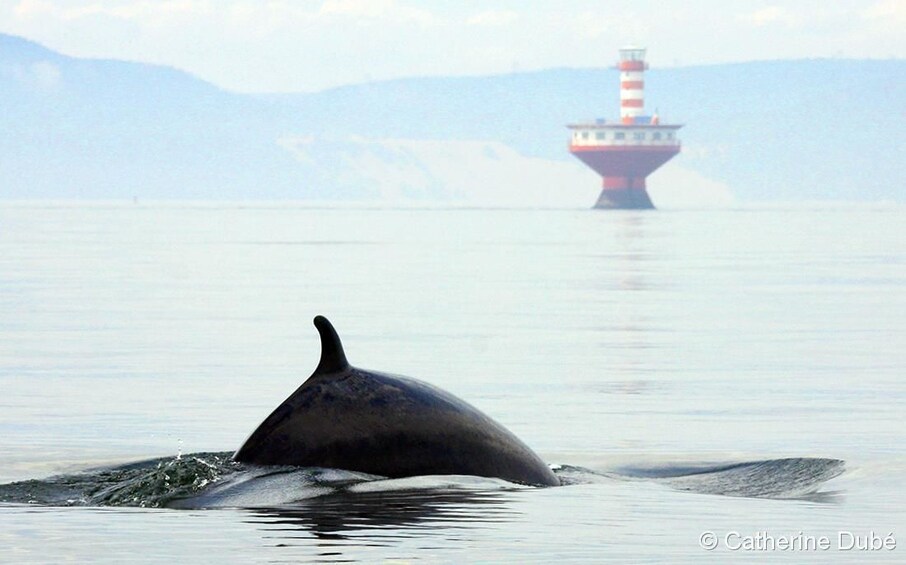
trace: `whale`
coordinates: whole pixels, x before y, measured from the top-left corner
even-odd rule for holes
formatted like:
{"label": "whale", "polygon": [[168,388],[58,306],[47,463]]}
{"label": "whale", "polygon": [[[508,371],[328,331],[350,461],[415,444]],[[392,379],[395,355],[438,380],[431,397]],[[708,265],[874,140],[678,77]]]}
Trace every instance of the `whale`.
{"label": "whale", "polygon": [[315,371],[259,425],[232,457],[236,462],[260,465],[283,465],[342,469],[393,478],[433,475],[468,475],[498,479],[529,486],[559,486],[560,480],[536,453],[505,427],[462,399],[424,381],[409,377],[361,369],[350,365],[336,330],[324,316],[315,316],[314,324],[320,336],[321,356]]}

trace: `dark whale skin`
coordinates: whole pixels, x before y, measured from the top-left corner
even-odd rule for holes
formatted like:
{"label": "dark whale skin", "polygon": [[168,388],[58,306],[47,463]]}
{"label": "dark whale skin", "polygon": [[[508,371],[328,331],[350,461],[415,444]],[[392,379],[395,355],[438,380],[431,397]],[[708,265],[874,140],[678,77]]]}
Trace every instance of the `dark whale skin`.
{"label": "dark whale skin", "polygon": [[506,428],[464,401],[434,386],[413,378],[363,370],[348,364],[337,333],[325,317],[317,316],[314,322],[321,336],[322,350],[321,361],[314,373],[269,416],[262,423],[234,455],[235,461],[264,465],[288,465],[338,468],[395,478],[428,475],[470,475],[498,478],[525,485],[554,486],[561,483],[547,465],[527,446]]}

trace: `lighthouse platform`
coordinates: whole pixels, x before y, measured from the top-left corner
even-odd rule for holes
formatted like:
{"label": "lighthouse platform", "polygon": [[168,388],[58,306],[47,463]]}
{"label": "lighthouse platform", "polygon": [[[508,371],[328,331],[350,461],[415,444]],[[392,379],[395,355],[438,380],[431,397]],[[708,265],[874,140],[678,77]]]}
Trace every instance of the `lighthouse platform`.
{"label": "lighthouse platform", "polygon": [[657,120],[645,117],[646,123],[617,123],[609,124],[601,120],[584,124],[571,124],[567,126],[572,131],[569,144],[569,151],[602,177],[602,191],[594,207],[601,209],[654,209],[653,205],[647,193],[646,177],[680,152],[680,143],[676,136],[676,131],[683,126],[651,123]]}

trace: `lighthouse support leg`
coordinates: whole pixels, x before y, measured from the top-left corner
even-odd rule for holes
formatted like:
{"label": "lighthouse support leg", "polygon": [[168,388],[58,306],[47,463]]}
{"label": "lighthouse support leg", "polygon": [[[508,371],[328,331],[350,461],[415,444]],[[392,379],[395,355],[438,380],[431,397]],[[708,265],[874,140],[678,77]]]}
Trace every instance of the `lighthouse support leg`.
{"label": "lighthouse support leg", "polygon": [[594,207],[596,209],[655,209],[647,193],[645,177],[604,177],[602,190]]}

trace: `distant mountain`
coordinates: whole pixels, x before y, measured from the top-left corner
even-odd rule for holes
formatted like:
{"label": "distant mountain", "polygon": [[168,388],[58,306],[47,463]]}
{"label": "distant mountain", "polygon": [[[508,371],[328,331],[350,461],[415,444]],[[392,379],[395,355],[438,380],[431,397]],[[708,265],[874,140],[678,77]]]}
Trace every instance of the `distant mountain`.
{"label": "distant mountain", "polygon": [[0,35],[0,172],[2,197],[11,198],[219,198],[292,197],[305,194],[292,156],[278,147],[271,110],[250,97],[228,93],[176,69],[135,63],[68,58],[18,38]]}
{"label": "distant mountain", "polygon": [[[342,87],[311,94],[245,95],[227,92],[178,70],[145,64],[70,58],[18,37],[0,35],[0,198],[220,198],[224,199],[291,198],[400,198],[455,200],[463,197],[519,200],[520,193],[557,196],[595,194],[599,180],[567,153],[565,123],[599,117],[614,117],[618,108],[618,77],[613,69],[562,69],[484,77],[416,78]],[[682,122],[683,154],[652,176],[652,188],[664,194],[705,190],[730,192],[738,200],[906,200],[903,131],[906,103],[906,61],[805,60],[762,62],[650,70],[646,79],[646,104],[666,121]]]}
{"label": "distant mountain", "polygon": [[[663,120],[682,122],[683,155],[664,167],[663,172],[679,164],[730,186],[737,197],[748,200],[842,199],[906,200],[906,180],[901,163],[906,162],[902,132],[906,119],[906,61],[809,60],[761,62],[654,70],[646,76],[646,106],[658,111]],[[276,96],[272,100],[295,109],[295,114],[314,135],[360,135],[441,139],[493,139],[509,145],[525,155],[555,159],[572,159],[565,151],[565,122],[602,117],[616,118],[618,110],[618,75],[614,69],[562,69],[512,75],[447,79],[411,79],[340,88],[315,94]]]}

